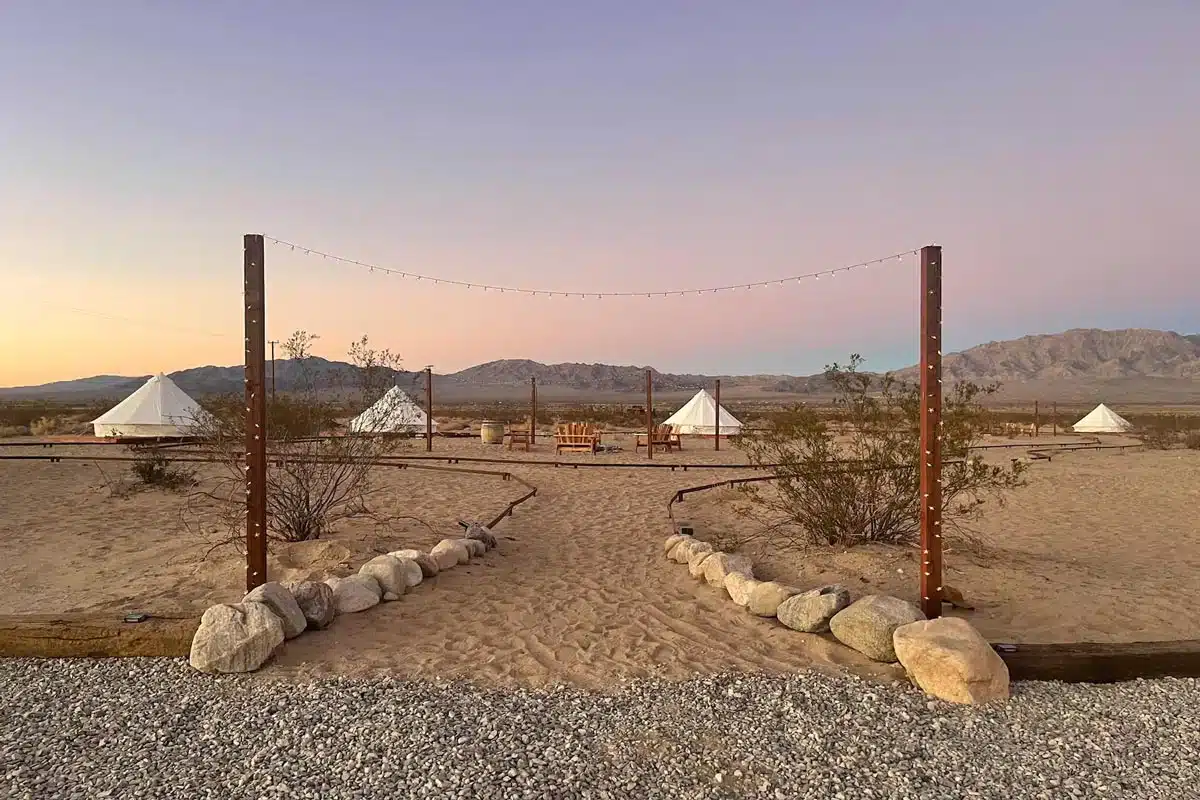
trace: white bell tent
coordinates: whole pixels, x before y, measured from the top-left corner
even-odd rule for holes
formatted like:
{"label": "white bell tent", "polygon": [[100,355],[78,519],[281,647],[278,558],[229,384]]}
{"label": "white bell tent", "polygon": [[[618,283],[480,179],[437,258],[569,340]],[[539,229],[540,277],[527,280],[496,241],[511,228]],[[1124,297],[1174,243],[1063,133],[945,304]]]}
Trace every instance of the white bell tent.
{"label": "white bell tent", "polygon": [[211,415],[166,375],[160,373],[150,378],[132,394],[92,422],[95,436],[102,437],[176,437],[194,435],[200,426],[212,419]]}
{"label": "white bell tent", "polygon": [[[673,426],[676,432],[682,434],[692,434],[713,435],[717,432],[718,410],[715,398],[702,388],[695,396],[666,420],[664,424]],[[731,436],[740,433],[743,424],[722,406],[719,410],[719,431],[722,436]]]}
{"label": "white bell tent", "polygon": [[1072,426],[1075,433],[1122,433],[1130,431],[1133,425],[1102,403]]}
{"label": "white bell tent", "polygon": [[[399,387],[392,386],[376,403],[349,422],[348,427],[353,433],[409,433],[416,434],[425,432],[427,416],[425,411],[418,405]],[[437,424],[435,420],[432,424],[432,431],[437,432]]]}

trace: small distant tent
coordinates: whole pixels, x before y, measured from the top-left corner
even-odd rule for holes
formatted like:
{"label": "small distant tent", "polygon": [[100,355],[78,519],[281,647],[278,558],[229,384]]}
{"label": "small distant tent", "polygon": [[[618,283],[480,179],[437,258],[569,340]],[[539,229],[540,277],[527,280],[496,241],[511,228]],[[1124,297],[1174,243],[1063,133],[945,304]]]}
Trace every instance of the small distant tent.
{"label": "small distant tent", "polygon": [[[426,428],[427,413],[403,391],[394,385],[376,403],[349,422],[348,427],[353,433],[424,433]],[[436,420],[432,424],[432,429],[435,433],[438,428]]]}
{"label": "small distant tent", "polygon": [[1121,433],[1130,431],[1133,425],[1102,403],[1072,426],[1075,433]]}
{"label": "small distant tent", "polygon": [[703,388],[692,398],[663,423],[674,427],[679,434],[691,434],[714,435],[718,429],[716,424],[719,418],[719,430],[721,435],[735,435],[741,432],[742,423],[723,407],[718,410],[715,399]]}
{"label": "small distant tent", "polygon": [[194,436],[204,423],[211,421],[212,416],[165,374],[160,373],[151,377],[141,387],[104,414],[92,421],[96,437],[130,437],[137,438]]}

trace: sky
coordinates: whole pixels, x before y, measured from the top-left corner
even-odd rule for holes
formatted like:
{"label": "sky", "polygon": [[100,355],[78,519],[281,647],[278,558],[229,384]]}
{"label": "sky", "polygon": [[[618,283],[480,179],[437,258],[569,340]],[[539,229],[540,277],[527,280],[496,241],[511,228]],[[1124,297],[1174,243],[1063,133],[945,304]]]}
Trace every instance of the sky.
{"label": "sky", "polygon": [[[1017,0],[1002,3],[668,0],[415,2],[6,0],[0,17],[0,386],[242,363],[242,235],[258,233],[384,268],[461,281],[579,292],[695,289],[814,273],[935,244],[943,246],[946,348],[1078,327],[1200,330],[1200,270],[1195,229],[1200,216],[1200,4],[1193,1]],[[399,353],[408,368],[447,372],[499,358],[651,365],[669,372],[807,374],[857,351],[874,370],[901,367],[918,359],[918,275],[916,258],[763,288],[660,298],[566,298],[490,292],[408,279],[267,243],[268,338],[302,329],[319,335],[317,353],[340,358],[359,336]]]}

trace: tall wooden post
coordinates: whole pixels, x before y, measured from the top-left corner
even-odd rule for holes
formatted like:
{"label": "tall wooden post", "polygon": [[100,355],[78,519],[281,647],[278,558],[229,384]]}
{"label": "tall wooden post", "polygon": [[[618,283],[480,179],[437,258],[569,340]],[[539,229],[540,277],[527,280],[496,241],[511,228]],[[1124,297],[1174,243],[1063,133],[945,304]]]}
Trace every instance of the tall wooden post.
{"label": "tall wooden post", "polygon": [[425,371],[426,419],[426,452],[432,452],[432,427],[433,419],[432,396],[432,367],[427,367]]}
{"label": "tall wooden post", "polygon": [[921,396],[920,405],[920,493],[921,497],[920,534],[922,565],[920,580],[921,608],[928,619],[940,617],[943,596],[941,519],[942,515],[941,468],[942,464],[941,445],[942,371],[941,365],[942,263],[941,247],[932,245],[921,248],[920,387]]}
{"label": "tall wooden post", "polygon": [[720,422],[721,400],[721,381],[718,377],[715,382],[715,401],[716,407],[714,427],[714,451],[720,451]]}
{"label": "tall wooden post", "polygon": [[1040,424],[1039,401],[1035,400],[1033,437],[1039,435],[1040,431]]}
{"label": "tall wooden post", "polygon": [[266,487],[267,423],[265,389],[266,356],[265,335],[265,295],[264,240],[260,234],[245,234],[244,241],[245,364],[244,369],[245,396],[246,545],[247,560],[246,581],[247,592],[267,582],[267,506]]}
{"label": "tall wooden post", "polygon": [[535,444],[537,420],[537,391],[536,376],[531,376],[531,415],[529,433],[529,441],[531,447]]}
{"label": "tall wooden post", "polygon": [[270,376],[271,380],[270,395],[270,399],[272,406],[276,401],[276,368],[275,345],[279,343],[277,340],[271,340],[269,343],[271,351],[270,360]]}
{"label": "tall wooden post", "polygon": [[652,370],[646,370],[646,421],[647,443],[647,455],[648,459],[653,459],[653,430],[654,430],[652,405],[653,401],[652,378]]}
{"label": "tall wooden post", "polygon": [[1057,404],[1055,400],[1052,405],[1052,434],[1057,437]]}

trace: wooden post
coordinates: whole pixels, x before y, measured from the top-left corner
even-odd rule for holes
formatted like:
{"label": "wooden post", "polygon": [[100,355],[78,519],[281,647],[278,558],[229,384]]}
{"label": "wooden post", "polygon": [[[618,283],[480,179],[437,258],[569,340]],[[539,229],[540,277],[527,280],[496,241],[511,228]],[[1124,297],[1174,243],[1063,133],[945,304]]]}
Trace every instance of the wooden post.
{"label": "wooden post", "polygon": [[652,371],[648,369],[646,372],[646,417],[647,445],[647,455],[648,459],[653,459],[653,422],[652,399],[653,394],[652,385]]}
{"label": "wooden post", "polygon": [[271,381],[270,396],[271,404],[274,405],[276,398],[276,368],[275,345],[279,343],[278,340],[271,340],[269,343],[271,351],[271,373],[270,371]]}
{"label": "wooden post", "polygon": [[720,451],[720,421],[719,417],[721,408],[721,381],[718,377],[715,382],[715,398],[716,410],[714,428],[714,451]]}
{"label": "wooden post", "polygon": [[941,519],[942,503],[941,480],[941,431],[942,381],[941,368],[942,256],[941,247],[932,245],[921,248],[920,389],[920,490],[921,500],[920,523],[920,541],[922,552],[920,583],[921,608],[928,619],[940,617],[943,596]]}
{"label": "wooden post", "polygon": [[531,415],[529,433],[529,443],[531,447],[535,444],[537,417],[537,391],[536,376],[531,376]]}
{"label": "wooden post", "polygon": [[433,419],[432,396],[432,367],[427,367],[425,371],[426,419],[426,452],[432,452],[432,423]]}
{"label": "wooden post", "polygon": [[1040,432],[1040,424],[1039,401],[1035,400],[1034,417],[1034,431],[1033,436],[1036,437]]}
{"label": "wooden post", "polygon": [[245,385],[246,517],[246,586],[249,591],[267,582],[267,499],[266,495],[267,445],[267,429],[265,387],[265,291],[264,240],[262,235],[247,233],[244,237],[244,260],[245,350],[244,381]]}
{"label": "wooden post", "polygon": [[1057,404],[1055,400],[1052,404],[1052,435],[1057,437]]}

